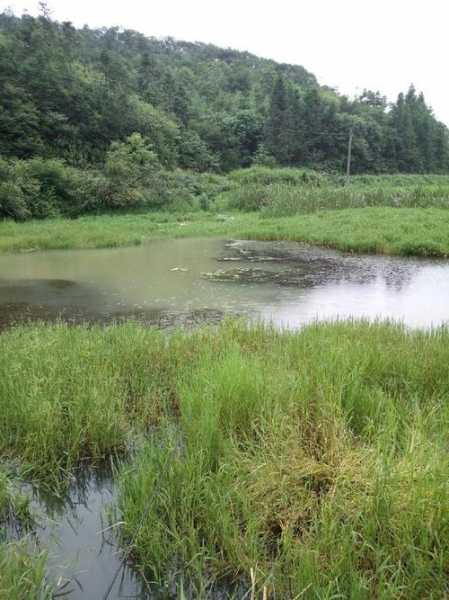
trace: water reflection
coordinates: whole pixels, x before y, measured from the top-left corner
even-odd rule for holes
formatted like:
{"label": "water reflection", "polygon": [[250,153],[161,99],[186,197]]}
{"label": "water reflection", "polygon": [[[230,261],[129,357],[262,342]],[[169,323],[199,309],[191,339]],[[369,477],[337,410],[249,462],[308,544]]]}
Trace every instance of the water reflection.
{"label": "water reflection", "polygon": [[145,323],[162,327],[196,325],[205,321],[216,323],[226,314],[243,314],[255,319],[270,321],[279,326],[298,327],[312,320],[352,317],[389,318],[404,321],[407,325],[429,327],[449,320],[449,267],[447,262],[386,257],[346,255],[293,243],[244,241],[225,242],[213,239],[157,240],[145,246],[119,249],[47,252],[0,257],[0,327],[19,321],[39,319],[50,320],[61,318],[70,322],[109,322],[133,317]]}
{"label": "water reflection", "polygon": [[56,597],[67,597],[71,600],[100,598],[117,600],[127,598],[148,598],[144,580],[135,573],[126,562],[118,547],[114,524],[118,522],[116,516],[111,520],[111,512],[115,495],[113,479],[110,472],[87,470],[74,481],[66,494],[62,497],[35,491],[34,500],[32,505],[35,512],[42,515],[41,525],[36,528],[35,535],[38,547],[44,548],[48,552],[47,569],[48,580],[56,587]]}

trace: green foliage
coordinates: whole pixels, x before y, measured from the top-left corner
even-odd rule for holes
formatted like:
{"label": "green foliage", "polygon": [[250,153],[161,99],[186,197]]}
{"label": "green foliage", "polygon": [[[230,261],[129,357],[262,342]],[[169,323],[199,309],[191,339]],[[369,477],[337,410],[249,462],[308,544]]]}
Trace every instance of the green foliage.
{"label": "green foliage", "polygon": [[107,208],[131,208],[145,205],[144,189],[151,189],[151,194],[157,197],[161,194],[161,184],[163,180],[160,174],[161,166],[157,157],[150,144],[138,133],[134,133],[123,142],[113,142],[106,156],[105,173],[109,183]]}
{"label": "green foliage", "polygon": [[252,165],[256,166],[269,167],[273,168],[277,166],[276,160],[274,156],[270,154],[264,144],[260,144],[257,149],[252,162]]}
{"label": "green foliage", "polygon": [[181,167],[202,172],[218,170],[219,163],[217,157],[213,155],[205,141],[194,131],[186,129],[182,131],[179,147],[179,163]]}
{"label": "green foliage", "polygon": [[387,206],[401,208],[432,207],[445,208],[449,207],[449,177],[441,175],[361,175],[352,177],[350,186],[345,186],[345,179],[341,176],[325,174],[306,169],[254,167],[249,169],[234,171],[228,177],[238,185],[235,190],[225,195],[228,207],[246,211],[261,210],[264,217],[281,217],[322,210],[346,208],[360,208],[374,206]]}
{"label": "green foliage", "polygon": [[449,463],[443,450],[447,441],[445,416],[447,411],[447,331],[412,334],[394,326],[358,324],[318,325],[293,334],[229,325],[217,332],[201,332],[191,341],[196,350],[188,364],[179,361],[181,340],[175,342],[178,370],[176,404],[158,434],[141,451],[136,462],[126,470],[121,480],[121,505],[125,522],[124,543],[130,543],[134,557],[151,578],[170,585],[180,583],[179,573],[192,584],[194,594],[204,598],[218,580],[253,582],[253,592],[295,597],[313,588],[316,597],[404,597],[443,596],[448,591],[446,574],[448,518],[444,510]]}
{"label": "green foliage", "polygon": [[20,221],[32,218],[42,218],[60,216],[74,217],[85,212],[96,211],[104,206],[104,198],[107,198],[108,186],[106,178],[99,172],[92,170],[83,171],[69,166],[62,161],[55,159],[34,158],[29,160],[13,161],[7,161],[0,159],[0,171],[2,178],[0,185],[0,217],[8,217]]}
{"label": "green foliage", "polygon": [[21,481],[14,478],[0,465],[0,600],[21,600],[29,597],[46,599],[50,600],[51,596],[50,590],[45,581],[45,564],[46,558],[45,553],[34,548],[34,553],[31,540],[5,542],[3,528],[4,523],[16,523],[23,527],[28,526],[32,521],[29,509],[29,499],[20,492]]}
{"label": "green foliage", "polygon": [[[314,587],[317,596],[340,595],[347,597],[443,597],[447,594],[448,516],[445,510],[448,488],[447,432],[449,347],[446,328],[428,333],[407,331],[398,326],[344,323],[312,326],[295,333],[277,333],[270,329],[228,322],[216,330],[202,330],[192,334],[178,333],[170,338],[133,324],[108,328],[33,327],[16,329],[1,336],[6,364],[2,378],[3,386],[14,386],[21,403],[8,404],[1,439],[8,440],[8,451],[32,462],[41,477],[47,477],[56,461],[70,467],[69,457],[96,457],[95,442],[108,439],[107,454],[123,446],[117,431],[137,432],[151,428],[153,433],[121,476],[119,501],[124,523],[122,542],[151,580],[178,585],[181,574],[200,598],[219,580],[246,584],[287,598]],[[44,412],[65,418],[64,436]],[[14,364],[27,374],[20,383],[12,374]],[[40,344],[46,351],[30,352],[29,348]],[[26,423],[21,412],[22,402],[26,402]],[[108,426],[100,423],[106,410]],[[11,395],[1,393],[3,403]],[[51,369],[52,377],[41,377]]]}
{"label": "green foliage", "polygon": [[[128,359],[118,368],[118,353],[125,359],[123,343],[129,344],[131,329],[111,329],[107,338],[100,335],[104,344],[98,353],[98,344],[87,330],[77,330],[61,326],[56,342],[55,331],[49,329],[31,340],[26,353],[17,331],[0,336],[1,355],[0,400],[2,416],[0,431],[0,455],[13,453],[32,469],[36,476],[57,480],[71,471],[84,457],[99,461],[107,454],[124,452],[132,420],[139,414],[145,419],[150,419],[151,408],[150,399],[137,376],[138,363],[142,367],[145,384],[151,384],[152,363],[151,356],[156,357],[162,351],[163,340],[155,334],[141,339],[147,349],[137,364],[138,355],[128,345]],[[16,386],[4,369],[11,360],[16,360],[22,374],[26,374]],[[98,378],[99,370],[103,375]]]}
{"label": "green foliage", "polygon": [[[441,186],[428,185],[424,186],[399,188],[384,186],[363,186],[350,188],[329,186],[318,188],[305,186],[301,188],[283,185],[272,185],[265,188],[265,201],[262,207],[264,217],[274,217],[291,216],[303,213],[346,208],[383,207],[408,208],[427,207],[449,208],[449,185]],[[243,187],[235,197],[245,197],[251,199],[252,190],[258,190],[255,186],[248,185]],[[251,202],[247,208],[242,202],[242,209],[252,210]]]}
{"label": "green foliage", "polygon": [[[29,509],[29,499],[19,491],[20,481],[15,479],[9,472],[0,465],[0,529],[4,521],[10,520],[14,520],[24,526],[31,521],[31,517]],[[0,544],[2,541],[1,528],[0,530]]]}
{"label": "green foliage", "polygon": [[[318,84],[315,77],[299,66],[280,64],[245,53],[204,44],[152,39],[131,30],[75,28],[69,23],[53,22],[48,14],[35,18],[25,14],[20,19],[5,11],[0,16],[0,154],[6,157],[25,159],[37,157],[62,159],[71,166],[99,168],[113,142],[123,142],[135,131],[150,142],[162,166],[171,170],[177,166],[198,171],[210,170],[227,171],[256,164],[318,167],[342,172],[346,156],[349,128],[354,129],[353,172],[449,172],[449,141],[447,128],[436,120],[424,98],[412,88],[390,106],[380,94],[367,90],[354,101]],[[129,198],[118,202],[139,204],[140,196],[132,192]]]}
{"label": "green foliage", "polygon": [[193,210],[210,208],[218,194],[231,190],[234,184],[222,176],[178,169],[170,170],[163,168],[152,145],[138,133],[134,133],[123,142],[113,142],[107,153],[104,166],[100,169],[83,169],[72,167],[60,160],[37,158],[26,160],[10,160],[0,159],[0,217],[12,218],[18,221],[60,216],[77,217],[86,213],[97,213],[114,210],[132,210],[140,208],[166,210]]}

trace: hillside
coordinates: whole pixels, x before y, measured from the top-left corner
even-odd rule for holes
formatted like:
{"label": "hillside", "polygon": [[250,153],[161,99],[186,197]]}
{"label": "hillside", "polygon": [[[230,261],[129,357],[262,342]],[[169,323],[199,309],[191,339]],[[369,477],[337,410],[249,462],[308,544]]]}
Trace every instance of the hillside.
{"label": "hillside", "polygon": [[353,167],[355,172],[421,172],[449,173],[449,138],[447,128],[436,120],[424,97],[411,88],[391,106],[380,93],[367,91],[358,99],[352,100],[318,84],[317,79],[302,66],[281,64],[243,52],[219,48],[212,45],[146,37],[138,32],[118,29],[76,29],[71,24],[54,22],[44,10],[40,17],[18,16],[5,12],[0,15],[0,155],[4,158],[29,159],[35,157],[64,159],[69,165],[83,168],[101,165],[112,142],[122,141],[137,131],[150,144],[161,164],[168,169],[179,167],[202,171],[224,172],[256,163],[312,167],[340,172],[344,167],[349,129],[354,130]]}

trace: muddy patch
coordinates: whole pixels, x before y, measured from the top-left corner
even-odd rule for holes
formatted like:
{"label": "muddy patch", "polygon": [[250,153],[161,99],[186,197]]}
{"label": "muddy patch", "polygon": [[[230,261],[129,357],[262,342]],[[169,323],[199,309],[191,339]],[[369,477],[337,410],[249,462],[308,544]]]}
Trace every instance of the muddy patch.
{"label": "muddy patch", "polygon": [[56,280],[26,280],[16,281],[0,280],[0,330],[16,325],[37,322],[55,323],[64,322],[73,325],[87,324],[91,325],[96,324],[109,325],[134,320],[144,325],[164,329],[179,327],[191,328],[204,324],[219,324],[225,316],[223,310],[204,308],[193,308],[189,310],[179,310],[169,307],[129,307],[92,286],[83,285],[74,281],[54,279]]}
{"label": "muddy patch", "polygon": [[166,329],[181,327],[186,328],[193,328],[203,325],[217,325],[224,319],[225,313],[217,309],[196,309],[189,311],[177,311],[166,309],[128,310],[104,313],[98,313],[81,309],[77,306],[71,306],[59,307],[55,310],[48,306],[25,303],[16,303],[14,304],[6,304],[1,307],[2,311],[0,315],[0,331],[16,325],[43,322],[51,324],[62,322],[72,325],[109,325],[126,322],[131,320],[136,321],[145,326]]}
{"label": "muddy patch", "polygon": [[[230,264],[229,267],[200,274],[204,279],[217,282],[252,283],[269,283],[282,286],[303,288],[319,286],[334,282],[346,282],[364,284],[372,282],[381,274],[387,283],[391,282],[397,286],[405,285],[411,280],[419,265],[419,261],[412,262],[385,257],[362,256],[343,253],[290,242],[232,241],[225,244],[225,252],[217,258],[217,262]],[[242,263],[241,267],[235,263]],[[254,266],[260,264],[264,266]]]}

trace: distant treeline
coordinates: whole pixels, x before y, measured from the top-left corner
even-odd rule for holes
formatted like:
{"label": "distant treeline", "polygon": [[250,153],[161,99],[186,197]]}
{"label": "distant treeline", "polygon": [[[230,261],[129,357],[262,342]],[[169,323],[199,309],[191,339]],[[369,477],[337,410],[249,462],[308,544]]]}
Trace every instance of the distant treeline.
{"label": "distant treeline", "polygon": [[20,18],[8,12],[0,14],[0,154],[5,159],[60,159],[73,168],[102,168],[114,142],[121,142],[138,132],[164,170],[177,168],[221,172],[256,164],[306,166],[340,173],[344,168],[349,130],[354,130],[353,170],[359,173],[407,172],[412,173],[449,173],[449,140],[447,128],[435,119],[423,96],[412,87],[391,106],[379,92],[366,91],[357,99],[351,100],[329,88],[319,86],[314,76],[300,66],[280,64],[245,53],[204,44],[154,39],[131,30],[76,28],[69,22],[54,22],[43,4],[41,17],[25,15]]}

